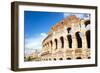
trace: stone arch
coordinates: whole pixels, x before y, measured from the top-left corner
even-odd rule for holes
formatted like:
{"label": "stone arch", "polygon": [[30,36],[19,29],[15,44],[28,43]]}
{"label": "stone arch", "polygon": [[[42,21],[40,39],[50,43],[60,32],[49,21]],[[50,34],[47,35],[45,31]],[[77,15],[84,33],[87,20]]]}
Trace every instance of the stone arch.
{"label": "stone arch", "polygon": [[87,30],[86,32],[86,36],[87,44],[87,48],[90,48],[90,30]]}
{"label": "stone arch", "polygon": [[50,51],[52,52],[53,43],[51,39],[50,44]]}
{"label": "stone arch", "polygon": [[45,44],[45,49],[47,46],[45,42]]}
{"label": "stone arch", "polygon": [[49,43],[47,41],[47,47],[49,47]]}
{"label": "stone arch", "polygon": [[63,60],[63,58],[59,58],[59,60]]}
{"label": "stone arch", "polygon": [[76,57],[76,59],[83,59],[80,57]]}
{"label": "stone arch", "polygon": [[68,42],[69,46],[69,48],[72,48],[72,36],[71,35],[67,35]]}
{"label": "stone arch", "polygon": [[85,27],[90,24],[90,20],[86,20],[88,21],[85,21]]}
{"label": "stone arch", "polygon": [[65,59],[70,60],[72,59],[69,57]]}
{"label": "stone arch", "polygon": [[64,48],[64,39],[62,35],[60,38],[61,44],[61,48]]}
{"label": "stone arch", "polygon": [[56,58],[53,59],[56,61]]}
{"label": "stone arch", "polygon": [[55,49],[59,48],[58,47],[58,40],[57,39],[53,40],[55,41]]}
{"label": "stone arch", "polygon": [[75,34],[77,41],[77,48],[82,48],[82,40],[80,36],[80,32],[76,32]]}
{"label": "stone arch", "polygon": [[46,50],[48,46],[46,42]]}
{"label": "stone arch", "polygon": [[68,29],[67,27],[67,32],[69,33],[71,29],[70,26]]}
{"label": "stone arch", "polygon": [[48,59],[51,60],[51,58]]}
{"label": "stone arch", "polygon": [[89,60],[91,57],[88,57]]}

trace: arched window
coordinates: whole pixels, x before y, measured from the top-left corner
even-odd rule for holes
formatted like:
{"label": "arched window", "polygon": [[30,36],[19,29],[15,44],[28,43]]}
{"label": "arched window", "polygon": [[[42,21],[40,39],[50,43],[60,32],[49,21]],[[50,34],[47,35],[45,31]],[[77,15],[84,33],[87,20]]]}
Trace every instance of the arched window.
{"label": "arched window", "polygon": [[90,25],[90,20],[86,20],[88,21],[85,21],[85,28],[89,23]]}
{"label": "arched window", "polygon": [[53,40],[55,41],[55,49],[57,49],[57,44],[58,46],[57,42],[58,43],[57,39]]}
{"label": "arched window", "polygon": [[77,57],[76,59],[83,59],[81,57]]}
{"label": "arched window", "polygon": [[72,39],[71,35],[67,35],[68,42],[69,44],[69,48],[72,48]]}
{"label": "arched window", "polygon": [[90,30],[89,30],[87,31],[86,32],[86,36],[87,44],[87,48],[90,48]]}
{"label": "arched window", "polygon": [[70,60],[72,59],[69,57],[65,59]]}
{"label": "arched window", "polygon": [[46,43],[45,45],[45,49],[47,47]]}
{"label": "arched window", "polygon": [[47,41],[47,47],[49,47],[49,43]]}
{"label": "arched window", "polygon": [[63,58],[59,58],[59,60],[63,60]]}
{"label": "arched window", "polygon": [[50,48],[52,52],[52,46],[53,44],[51,40],[50,43]]}
{"label": "arched window", "polygon": [[56,61],[56,58],[53,59]]}
{"label": "arched window", "polygon": [[62,20],[61,24],[63,25],[64,23]]}
{"label": "arched window", "polygon": [[51,58],[48,59],[51,60]]}
{"label": "arched window", "polygon": [[78,48],[82,48],[82,40],[79,33],[81,32],[76,32],[75,34],[77,41],[77,46]]}
{"label": "arched window", "polygon": [[67,32],[69,33],[71,29],[70,26],[68,29],[67,27]]}
{"label": "arched window", "polygon": [[45,49],[47,47],[46,43],[45,45]]}
{"label": "arched window", "polygon": [[61,44],[61,48],[64,48],[64,38],[62,37],[60,37]]}

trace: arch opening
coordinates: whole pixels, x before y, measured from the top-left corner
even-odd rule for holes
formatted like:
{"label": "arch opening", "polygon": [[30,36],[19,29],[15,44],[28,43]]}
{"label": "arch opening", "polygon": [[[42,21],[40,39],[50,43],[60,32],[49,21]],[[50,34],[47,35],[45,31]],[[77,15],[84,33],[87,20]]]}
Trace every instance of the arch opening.
{"label": "arch opening", "polygon": [[52,48],[52,44],[53,44],[51,40],[50,43]]}
{"label": "arch opening", "polygon": [[70,26],[68,29],[67,27],[67,32],[69,33],[71,29]]}
{"label": "arch opening", "polygon": [[82,48],[82,40],[80,36],[80,32],[76,32],[75,34],[77,41],[77,46],[78,48]]}
{"label": "arch opening", "polygon": [[85,27],[90,24],[90,20],[86,20],[88,21],[85,21]]}
{"label": "arch opening", "polygon": [[71,60],[70,56],[69,58],[68,56],[67,60]]}
{"label": "arch opening", "polygon": [[57,42],[58,43],[57,39],[55,39],[55,49],[57,49],[57,44],[58,46]]}
{"label": "arch opening", "polygon": [[61,48],[64,48],[64,38],[62,37],[60,37],[61,44]]}
{"label": "arch opening", "polygon": [[63,60],[63,58],[59,58],[59,60]]}
{"label": "arch opening", "polygon": [[72,48],[72,39],[71,35],[67,35],[68,42],[69,44],[69,48]]}
{"label": "arch opening", "polygon": [[86,31],[86,36],[87,44],[87,48],[90,48],[90,37],[91,39],[90,34],[90,30]]}
{"label": "arch opening", "polygon": [[53,59],[56,61],[56,58]]}
{"label": "arch opening", "polygon": [[77,57],[76,59],[83,59],[81,57]]}
{"label": "arch opening", "polygon": [[89,60],[91,57],[88,57]]}

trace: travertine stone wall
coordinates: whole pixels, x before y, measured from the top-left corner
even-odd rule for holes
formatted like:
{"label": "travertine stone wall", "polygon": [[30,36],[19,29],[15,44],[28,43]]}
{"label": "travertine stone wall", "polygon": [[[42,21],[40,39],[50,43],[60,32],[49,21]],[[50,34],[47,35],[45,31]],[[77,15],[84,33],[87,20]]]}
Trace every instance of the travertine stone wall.
{"label": "travertine stone wall", "polygon": [[[69,17],[59,22],[53,26],[49,32],[47,37],[43,40],[42,44],[43,46],[42,51],[39,55],[41,58],[41,60],[62,60],[77,59],[89,59],[91,57],[90,54],[91,56],[90,51],[90,47],[86,46],[90,44],[90,43],[87,42],[87,40],[86,36],[90,38],[90,37],[86,35],[86,32],[91,30],[89,29],[85,28],[91,24],[87,24],[86,26],[85,22],[90,20],[84,20],[80,19],[75,16],[69,16]],[[68,35],[72,36],[70,38],[70,40],[67,38]],[[78,42],[77,40],[79,40],[79,44]],[[69,46],[71,43],[71,47]],[[89,34],[87,35],[90,35],[90,31]],[[70,41],[70,43],[68,42]]]}

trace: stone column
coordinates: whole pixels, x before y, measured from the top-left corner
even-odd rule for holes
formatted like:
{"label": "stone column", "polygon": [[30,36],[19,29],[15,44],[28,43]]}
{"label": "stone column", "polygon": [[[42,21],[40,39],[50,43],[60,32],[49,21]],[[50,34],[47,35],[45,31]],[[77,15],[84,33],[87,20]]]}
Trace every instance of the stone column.
{"label": "stone column", "polygon": [[50,42],[49,43],[49,50],[50,48],[49,52],[52,53],[52,46]]}
{"label": "stone column", "polygon": [[46,50],[45,50],[46,52],[48,48],[48,44],[46,42]]}
{"label": "stone column", "polygon": [[46,43],[43,50],[44,52],[46,49]]}
{"label": "stone column", "polygon": [[65,60],[66,58],[66,52],[68,48],[69,50],[69,46],[67,36],[64,36],[64,48],[63,52],[65,53],[63,53]]}
{"label": "stone column", "polygon": [[47,51],[49,51],[49,43],[47,43]]}
{"label": "stone column", "polygon": [[66,35],[64,38],[64,49],[68,49],[69,48],[68,44],[68,40]]}
{"label": "stone column", "polygon": [[55,48],[55,42],[53,38],[53,42],[52,40],[53,44],[52,45],[52,50],[56,49]]}
{"label": "stone column", "polygon": [[75,49],[77,48],[77,40],[74,32],[71,36],[72,36],[72,48]]}
{"label": "stone column", "polygon": [[82,48],[85,49],[87,48],[87,42],[85,32],[86,31],[82,32],[82,38],[81,36],[82,40]]}
{"label": "stone column", "polygon": [[59,48],[56,48],[60,50],[61,48],[61,42],[59,37],[57,44],[58,43],[57,47]]}
{"label": "stone column", "polygon": [[69,48],[68,40],[67,37],[68,33],[67,30],[66,32],[67,28],[66,26],[64,32],[65,33],[67,34],[64,34],[64,48],[65,50]]}
{"label": "stone column", "polygon": [[48,51],[50,51],[50,46],[48,41]]}

